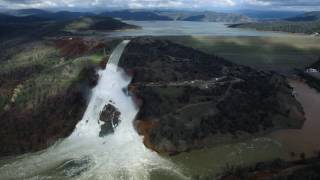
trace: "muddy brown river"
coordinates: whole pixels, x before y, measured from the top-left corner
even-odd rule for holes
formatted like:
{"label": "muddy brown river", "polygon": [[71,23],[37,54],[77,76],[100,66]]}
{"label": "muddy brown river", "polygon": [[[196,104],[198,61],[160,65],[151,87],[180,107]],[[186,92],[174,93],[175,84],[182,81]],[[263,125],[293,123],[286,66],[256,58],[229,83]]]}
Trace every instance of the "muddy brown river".
{"label": "muddy brown river", "polygon": [[[225,169],[227,165],[236,166],[249,166],[261,161],[270,161],[279,158],[290,160],[294,160],[300,158],[300,153],[305,153],[307,158],[308,157],[316,156],[320,150],[320,93],[313,89],[303,82],[298,80],[289,80],[291,85],[294,89],[296,97],[303,107],[306,114],[306,120],[302,129],[296,130],[278,130],[266,136],[252,139],[242,142],[224,145],[206,149],[194,151],[187,153],[183,153],[177,156],[172,157],[172,161],[180,166],[188,176],[196,176],[205,179],[206,177],[218,174]],[[296,154],[293,158],[290,152],[294,152]]]}
{"label": "muddy brown river", "polygon": [[[271,134],[271,137],[278,140],[279,142],[283,144],[286,151],[294,153],[298,155],[294,157],[290,156],[285,157],[291,159],[299,158],[299,154],[305,153],[307,157],[313,156],[317,155],[320,150],[320,95],[315,89],[311,88],[303,82],[298,80],[290,80],[290,84],[294,88],[296,95],[297,100],[301,103],[303,107],[305,112],[306,120],[302,129],[298,130],[282,130]],[[289,155],[290,153],[286,154]]]}

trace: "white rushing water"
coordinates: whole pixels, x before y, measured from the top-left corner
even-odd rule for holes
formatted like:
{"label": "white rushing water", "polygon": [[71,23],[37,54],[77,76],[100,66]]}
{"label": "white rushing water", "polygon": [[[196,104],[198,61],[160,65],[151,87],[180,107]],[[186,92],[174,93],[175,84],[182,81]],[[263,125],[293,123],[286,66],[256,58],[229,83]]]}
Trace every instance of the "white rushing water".
{"label": "white rushing water", "polygon": [[[124,71],[117,67],[120,57],[129,41],[124,41],[118,45],[112,54],[105,70],[99,72],[100,76],[98,84],[92,91],[91,98],[83,118],[77,125],[71,136],[42,152],[26,155],[8,160],[5,165],[0,166],[0,179],[85,179],[97,179],[105,180],[122,179],[143,180],[150,179],[150,173],[154,170],[168,171],[179,176],[179,172],[173,164],[161,157],[156,153],[145,148],[142,138],[136,132],[133,126],[133,121],[138,111],[138,107],[134,103],[131,97],[126,94],[126,90],[131,78],[126,75]],[[99,116],[103,108],[106,104],[111,104],[121,112],[120,118],[121,122],[113,134],[108,135],[104,137],[99,137],[100,127]]]}

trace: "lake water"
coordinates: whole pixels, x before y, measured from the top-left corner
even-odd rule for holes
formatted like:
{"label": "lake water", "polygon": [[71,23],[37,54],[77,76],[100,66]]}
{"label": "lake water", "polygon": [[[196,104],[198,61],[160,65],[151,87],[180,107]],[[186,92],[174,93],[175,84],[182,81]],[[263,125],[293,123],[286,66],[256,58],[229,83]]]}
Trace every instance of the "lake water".
{"label": "lake water", "polygon": [[142,29],[124,30],[113,32],[107,33],[108,36],[118,37],[125,36],[270,36],[276,37],[279,36],[294,36],[293,34],[276,32],[272,32],[258,31],[250,29],[228,28],[228,25],[226,23],[206,22],[179,21],[125,21],[126,23],[136,25],[142,27]]}

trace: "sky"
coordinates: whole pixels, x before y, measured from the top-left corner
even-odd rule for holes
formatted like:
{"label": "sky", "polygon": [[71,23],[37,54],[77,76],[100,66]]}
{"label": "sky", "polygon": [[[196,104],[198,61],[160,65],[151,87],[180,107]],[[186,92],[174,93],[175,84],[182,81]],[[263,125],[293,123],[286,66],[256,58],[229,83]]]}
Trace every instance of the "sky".
{"label": "sky", "polygon": [[216,9],[224,10],[241,9],[274,10],[280,10],[307,11],[320,10],[320,0],[0,0],[0,8],[16,9],[29,8],[54,9],[78,9],[76,8],[95,9],[97,8],[102,9],[145,9],[149,8],[156,9],[154,8],[167,9],[190,9],[213,10],[218,10]]}

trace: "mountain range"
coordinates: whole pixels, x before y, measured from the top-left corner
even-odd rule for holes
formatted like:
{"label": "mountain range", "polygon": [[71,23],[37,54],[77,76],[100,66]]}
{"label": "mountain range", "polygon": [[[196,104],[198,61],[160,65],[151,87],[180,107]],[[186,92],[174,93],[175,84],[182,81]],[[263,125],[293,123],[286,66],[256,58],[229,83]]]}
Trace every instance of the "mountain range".
{"label": "mountain range", "polygon": [[271,10],[254,10],[247,9],[243,10],[237,11],[237,13],[244,15],[256,20],[262,21],[280,19],[284,19],[293,17],[298,16],[304,13],[303,11],[289,11]]}
{"label": "mountain range", "polygon": [[236,28],[247,28],[265,31],[276,31],[294,33],[299,33],[308,34],[319,35],[320,33],[320,11],[315,11],[311,12],[307,12],[290,18],[280,19],[269,21],[264,21],[249,23],[242,23],[230,25],[229,27]]}
{"label": "mountain range", "polygon": [[[320,11],[306,12],[307,13],[284,11],[243,11],[242,14],[230,13],[225,13],[209,11],[192,11],[170,10],[128,10],[106,11],[101,13],[85,12],[79,12],[61,11],[55,12],[37,9],[21,9],[19,10],[12,10],[3,12],[0,16],[0,24],[24,23],[25,24],[29,23],[52,22],[65,22],[79,19],[87,25],[89,21],[85,18],[95,18],[92,22],[100,22],[104,18],[113,18],[123,20],[148,21],[185,21],[208,22],[222,22],[232,24],[230,27],[245,28],[251,28],[259,30],[276,31],[281,31],[297,33],[303,33],[310,34],[319,33],[320,29]],[[108,21],[108,26],[115,22],[109,19],[103,22]]]}
{"label": "mountain range", "polygon": [[22,9],[20,10],[16,10],[6,11],[5,14],[13,16],[24,16],[22,17],[31,16],[38,17],[46,19],[57,20],[68,20],[86,16],[86,17],[99,15],[100,16],[105,16],[122,19],[123,20],[134,20],[138,21],[153,20],[160,20],[171,21],[175,20],[184,21],[195,21],[218,22],[222,22],[235,23],[248,22],[253,21],[248,16],[232,13],[222,13],[210,11],[195,12],[189,11],[182,11],[148,10],[127,10],[111,11],[107,11],[97,14],[89,12],[74,12],[66,11],[52,12],[43,10],[35,9]]}
{"label": "mountain range", "polygon": [[18,10],[1,10],[0,13],[8,15],[17,16],[34,16],[43,18],[48,19],[61,19],[59,20],[68,19],[66,20],[73,19],[85,16],[93,16],[97,15],[104,16],[108,16],[125,20],[135,20],[139,21],[148,20],[166,20],[170,21],[174,20],[189,21],[198,21],[219,22],[242,23],[246,22],[259,21],[279,20],[296,21],[309,21],[319,19],[320,15],[319,11],[308,12],[298,11],[285,11],[271,10],[267,11],[261,10],[253,10],[247,9],[229,12],[200,11],[167,10],[147,10],[143,9],[133,10],[125,10],[103,11],[99,13],[87,12],[60,11],[56,12],[39,9],[20,9]]}
{"label": "mountain range", "polygon": [[210,11],[203,11],[199,12],[193,11],[195,12],[189,11],[163,11],[159,10],[155,11],[141,10],[123,10],[121,11],[103,12],[102,15],[118,18],[125,20],[161,20],[176,21],[174,20],[183,21],[194,21],[217,22],[226,22],[230,23],[239,22],[248,22],[253,21],[248,17],[243,15],[231,13],[222,13]]}
{"label": "mountain range", "polygon": [[314,21],[320,20],[320,11],[311,11],[313,12],[308,12],[304,13],[304,14],[289,18],[285,19],[288,21]]}
{"label": "mountain range", "polygon": [[[234,12],[230,12],[198,11],[169,10],[146,10],[142,9],[138,10],[126,10],[104,11],[100,13],[86,12],[82,12],[62,11],[54,12],[45,10],[37,9],[21,9],[19,10],[8,10],[1,13],[4,14],[14,16],[24,16],[22,17],[32,16],[31,20],[39,18],[47,20],[49,19],[54,20],[68,20],[86,16],[86,17],[99,15],[100,16],[105,16],[122,19],[123,20],[149,21],[153,20],[172,21],[195,21],[216,22],[239,23],[244,23],[256,21],[285,20],[286,21],[309,21],[318,20],[320,17],[320,11],[308,12],[305,13],[301,11],[284,11],[242,10]],[[25,21],[30,21],[30,19],[26,18]],[[6,17],[5,18],[12,20],[12,18]]]}
{"label": "mountain range", "polygon": [[35,13],[31,13],[27,15],[21,16],[23,15],[16,16],[5,14],[0,14],[0,37],[5,39],[15,37],[25,37],[34,38],[46,36],[67,35],[72,32],[78,32],[86,30],[101,31],[110,31],[123,29],[127,29],[138,28],[137,26],[131,25],[110,17],[96,15],[92,13],[85,13],[69,12],[65,11],[53,13],[48,12],[44,12],[36,11],[41,13],[39,14]]}

